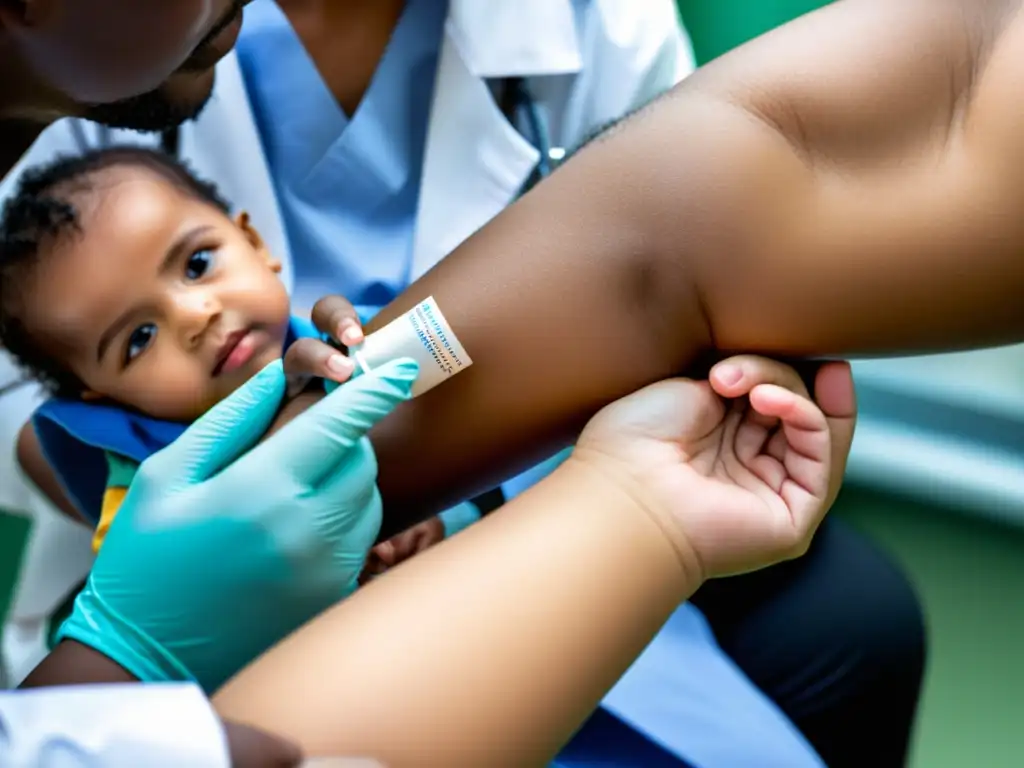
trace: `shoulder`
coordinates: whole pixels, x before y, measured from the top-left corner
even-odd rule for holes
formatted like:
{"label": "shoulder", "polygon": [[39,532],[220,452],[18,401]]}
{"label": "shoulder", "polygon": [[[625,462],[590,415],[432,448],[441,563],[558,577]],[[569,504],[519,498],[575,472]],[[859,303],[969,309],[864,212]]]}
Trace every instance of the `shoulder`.
{"label": "shoulder", "polygon": [[567,147],[577,146],[596,130],[643,106],[674,86],[695,70],[695,59],[689,38],[679,19],[674,0],[571,0],[575,15],[581,67],[579,73],[563,82],[534,83],[535,95],[550,105],[552,134]]}

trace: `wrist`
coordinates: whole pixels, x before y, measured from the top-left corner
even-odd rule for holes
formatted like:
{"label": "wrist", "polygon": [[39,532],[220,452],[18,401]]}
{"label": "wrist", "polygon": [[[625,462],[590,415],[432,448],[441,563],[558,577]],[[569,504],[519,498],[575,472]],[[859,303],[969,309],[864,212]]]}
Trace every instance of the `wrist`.
{"label": "wrist", "polygon": [[697,553],[690,543],[676,517],[640,477],[621,461],[597,451],[576,448],[556,470],[554,474],[569,473],[581,478],[580,482],[590,486],[592,493],[619,499],[624,508],[628,508],[631,516],[639,520],[643,520],[656,532],[675,559],[684,580],[692,594],[706,580],[705,571]]}
{"label": "wrist", "polygon": [[101,652],[91,647],[72,640],[66,640],[59,643],[49,655],[28,675],[18,688],[30,688],[102,683],[121,683],[138,682],[138,679],[122,666]]}
{"label": "wrist", "polygon": [[108,658],[139,680],[146,682],[193,682],[194,678],[185,667],[159,643],[118,612],[109,606],[93,588],[90,580],[75,601],[71,615],[66,619],[56,633],[57,641],[63,643],[69,641],[90,648]]}

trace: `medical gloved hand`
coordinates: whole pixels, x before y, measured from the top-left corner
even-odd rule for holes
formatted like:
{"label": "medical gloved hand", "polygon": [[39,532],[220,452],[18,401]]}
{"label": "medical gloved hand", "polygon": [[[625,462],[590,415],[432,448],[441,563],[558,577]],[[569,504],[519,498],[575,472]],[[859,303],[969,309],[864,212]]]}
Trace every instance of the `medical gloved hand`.
{"label": "medical gloved hand", "polygon": [[256,447],[277,412],[286,388],[282,364],[274,363],[189,428],[181,438],[142,465],[113,524],[84,589],[59,634],[97,649],[144,681],[194,679],[209,692],[274,643],[355,589],[364,560],[379,531],[382,505],[376,486],[376,461],[365,433],[407,398],[419,370],[413,360],[398,360],[344,385]]}

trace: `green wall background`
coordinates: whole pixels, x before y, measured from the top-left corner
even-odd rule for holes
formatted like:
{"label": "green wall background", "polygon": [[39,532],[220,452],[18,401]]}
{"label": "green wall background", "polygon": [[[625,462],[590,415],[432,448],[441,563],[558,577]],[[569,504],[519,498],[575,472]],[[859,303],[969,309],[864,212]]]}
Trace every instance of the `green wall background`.
{"label": "green wall background", "polygon": [[680,13],[693,40],[698,62],[705,63],[738,45],[784,22],[827,4],[826,0],[677,0]]}

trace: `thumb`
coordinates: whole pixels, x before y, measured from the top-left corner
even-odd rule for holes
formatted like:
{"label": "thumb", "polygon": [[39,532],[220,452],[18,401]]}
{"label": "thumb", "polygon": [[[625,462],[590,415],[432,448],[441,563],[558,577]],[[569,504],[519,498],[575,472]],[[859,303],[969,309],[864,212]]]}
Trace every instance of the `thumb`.
{"label": "thumb", "polygon": [[412,358],[399,358],[344,384],[271,437],[253,452],[254,460],[278,467],[289,474],[298,482],[305,485],[318,485],[342,461],[353,446],[381,420],[409,398],[419,372],[419,365]]}
{"label": "thumb", "polygon": [[173,484],[187,485],[201,482],[232,463],[259,440],[271,424],[279,408],[286,389],[286,382],[281,361],[277,360],[267,366],[240,388],[193,423],[180,438],[145,462],[144,467]]}
{"label": "thumb", "polygon": [[830,502],[834,497],[844,477],[847,462],[854,436],[857,412],[856,394],[850,365],[846,362],[829,362],[821,366],[815,377],[815,401],[825,416],[830,429],[831,451]]}

